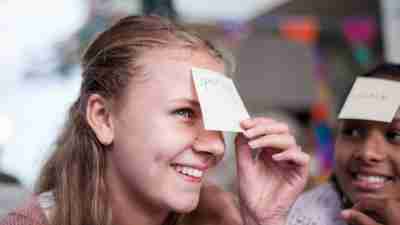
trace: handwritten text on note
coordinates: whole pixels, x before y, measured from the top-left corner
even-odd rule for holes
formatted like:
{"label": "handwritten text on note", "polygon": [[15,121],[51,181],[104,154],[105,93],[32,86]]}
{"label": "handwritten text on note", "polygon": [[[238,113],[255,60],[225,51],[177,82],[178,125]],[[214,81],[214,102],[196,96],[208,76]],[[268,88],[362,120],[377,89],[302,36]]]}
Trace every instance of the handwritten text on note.
{"label": "handwritten text on note", "polygon": [[240,121],[249,118],[249,115],[235,86],[232,80],[224,75],[217,72],[199,68],[192,68],[192,74],[196,90],[200,103],[203,118],[205,127],[208,130],[213,130],[237,132],[243,131],[240,127]]}
{"label": "handwritten text on note", "polygon": [[377,121],[386,122],[391,122],[396,112],[400,105],[400,82],[384,79],[375,78],[359,77],[355,82],[339,115],[339,119],[356,119]]}

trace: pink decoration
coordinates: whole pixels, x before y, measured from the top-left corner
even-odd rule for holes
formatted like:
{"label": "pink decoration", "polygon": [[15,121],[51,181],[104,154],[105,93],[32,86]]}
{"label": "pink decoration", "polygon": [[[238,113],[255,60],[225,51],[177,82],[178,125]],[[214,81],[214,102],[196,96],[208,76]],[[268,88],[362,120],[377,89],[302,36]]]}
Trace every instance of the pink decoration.
{"label": "pink decoration", "polygon": [[349,18],[343,22],[343,31],[345,36],[347,40],[353,44],[358,43],[364,43],[369,44],[373,42],[376,38],[378,34],[378,28],[377,23],[374,18],[370,18],[366,17],[368,18]]}

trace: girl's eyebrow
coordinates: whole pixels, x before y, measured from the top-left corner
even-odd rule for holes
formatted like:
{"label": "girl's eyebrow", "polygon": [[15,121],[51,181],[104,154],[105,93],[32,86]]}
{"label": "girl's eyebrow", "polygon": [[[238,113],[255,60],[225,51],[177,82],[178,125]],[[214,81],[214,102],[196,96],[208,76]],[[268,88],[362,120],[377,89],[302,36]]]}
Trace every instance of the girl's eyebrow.
{"label": "girl's eyebrow", "polygon": [[175,99],[172,99],[171,102],[178,103],[184,103],[189,104],[195,107],[199,107],[200,109],[200,104],[197,100],[189,98],[179,98]]}
{"label": "girl's eyebrow", "polygon": [[393,118],[392,122],[400,122],[400,117],[396,117],[394,118]]}
{"label": "girl's eyebrow", "polygon": [[346,119],[341,121],[341,125],[356,125],[361,124],[364,122],[361,120],[350,119]]}
{"label": "girl's eyebrow", "polygon": [[394,118],[390,124],[390,125],[394,126],[392,125],[396,125],[400,127],[400,118]]}

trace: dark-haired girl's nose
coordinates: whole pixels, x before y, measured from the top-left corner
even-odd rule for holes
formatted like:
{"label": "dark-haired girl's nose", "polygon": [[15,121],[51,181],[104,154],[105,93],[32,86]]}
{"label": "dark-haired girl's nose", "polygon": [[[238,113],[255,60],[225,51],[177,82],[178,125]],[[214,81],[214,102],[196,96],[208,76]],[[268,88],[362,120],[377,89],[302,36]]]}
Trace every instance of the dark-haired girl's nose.
{"label": "dark-haired girl's nose", "polygon": [[386,143],[385,136],[380,131],[376,130],[369,133],[361,146],[360,144],[358,151],[356,151],[356,157],[361,160],[367,163],[378,163],[386,159],[387,155],[387,151],[386,146],[389,143]]}

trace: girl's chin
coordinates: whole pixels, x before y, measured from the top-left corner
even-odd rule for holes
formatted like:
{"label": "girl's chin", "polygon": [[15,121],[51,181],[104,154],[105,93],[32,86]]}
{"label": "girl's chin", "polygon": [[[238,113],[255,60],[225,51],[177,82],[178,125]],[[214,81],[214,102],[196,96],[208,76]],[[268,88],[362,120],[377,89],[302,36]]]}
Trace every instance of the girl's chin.
{"label": "girl's chin", "polygon": [[370,199],[375,199],[380,197],[378,196],[383,196],[379,193],[360,193],[356,192],[358,193],[353,193],[353,195],[352,202],[355,203],[362,201],[364,201]]}
{"label": "girl's chin", "polygon": [[190,201],[184,202],[175,202],[175,203],[172,210],[178,213],[189,213],[197,208],[199,202],[198,198]]}
{"label": "girl's chin", "polygon": [[197,205],[194,206],[178,208],[174,209],[175,212],[184,214],[189,213],[196,209]]}

